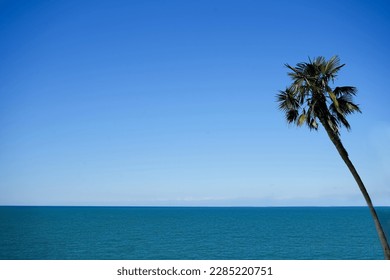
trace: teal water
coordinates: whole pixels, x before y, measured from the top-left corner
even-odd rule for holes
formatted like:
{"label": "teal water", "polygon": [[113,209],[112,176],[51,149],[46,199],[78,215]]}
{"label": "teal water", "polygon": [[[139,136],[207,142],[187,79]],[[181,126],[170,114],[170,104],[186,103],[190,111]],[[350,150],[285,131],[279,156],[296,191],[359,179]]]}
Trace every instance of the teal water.
{"label": "teal water", "polygon": [[[75,260],[90,259],[273,259],[301,259],[305,260],[326,259],[383,259],[381,248],[369,211],[364,207],[284,207],[254,208],[236,207],[231,208],[183,207],[5,207],[0,207],[0,259],[71,259]],[[390,227],[390,207],[377,208],[382,221],[388,232]]]}

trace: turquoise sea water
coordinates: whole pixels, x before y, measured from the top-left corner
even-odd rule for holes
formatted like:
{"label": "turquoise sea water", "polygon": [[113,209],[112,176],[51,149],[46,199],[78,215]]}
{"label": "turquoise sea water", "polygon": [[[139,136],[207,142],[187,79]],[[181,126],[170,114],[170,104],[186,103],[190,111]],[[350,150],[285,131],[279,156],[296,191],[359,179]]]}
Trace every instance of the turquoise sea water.
{"label": "turquoise sea water", "polygon": [[[200,207],[5,207],[0,207],[0,259],[71,259],[76,260],[89,259],[252,259],[383,259],[381,248],[370,214],[366,207],[271,207],[267,208],[245,207],[218,207],[214,208]],[[390,207],[378,208],[378,213],[387,231],[390,227]]]}

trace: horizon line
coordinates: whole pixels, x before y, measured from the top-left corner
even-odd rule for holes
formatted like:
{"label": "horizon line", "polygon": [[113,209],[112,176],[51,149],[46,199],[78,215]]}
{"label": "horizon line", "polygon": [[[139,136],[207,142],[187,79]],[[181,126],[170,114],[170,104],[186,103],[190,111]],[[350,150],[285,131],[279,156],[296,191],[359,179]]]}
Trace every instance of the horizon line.
{"label": "horizon line", "polygon": [[[369,207],[366,205],[229,205],[169,205],[48,205],[44,204],[40,205],[16,204],[7,204],[3,205],[0,205],[0,207],[98,207],[105,208],[103,207],[110,208],[303,208],[307,207],[316,208],[337,208],[350,207],[348,208],[354,207],[358,208],[359,207]],[[373,207],[390,207],[390,205],[376,205]]]}

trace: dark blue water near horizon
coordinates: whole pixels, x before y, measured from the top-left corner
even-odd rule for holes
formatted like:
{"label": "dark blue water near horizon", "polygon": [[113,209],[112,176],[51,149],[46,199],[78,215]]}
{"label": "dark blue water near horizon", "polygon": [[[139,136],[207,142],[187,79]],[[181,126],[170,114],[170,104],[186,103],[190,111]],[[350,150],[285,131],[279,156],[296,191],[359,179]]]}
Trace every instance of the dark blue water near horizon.
{"label": "dark blue water near horizon", "polygon": [[[383,259],[383,253],[368,208],[364,207],[55,207],[33,206],[0,206],[0,259],[53,260],[53,259],[92,260],[126,259],[130,260],[197,259],[202,260],[225,259],[283,259],[321,260],[338,259]],[[377,211],[389,237],[390,231],[390,207],[378,207]]]}

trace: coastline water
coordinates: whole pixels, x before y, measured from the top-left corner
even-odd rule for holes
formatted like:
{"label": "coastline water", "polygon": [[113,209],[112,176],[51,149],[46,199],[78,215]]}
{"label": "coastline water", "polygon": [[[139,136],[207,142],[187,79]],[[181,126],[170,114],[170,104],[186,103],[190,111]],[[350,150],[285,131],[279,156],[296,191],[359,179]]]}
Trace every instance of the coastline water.
{"label": "coastline water", "polygon": [[[127,259],[131,260],[196,259],[203,260],[226,259],[255,259],[284,260],[293,259],[302,260],[383,259],[381,248],[370,214],[366,207],[142,207],[55,207],[33,206],[0,206],[0,259],[26,259],[49,260],[53,259],[92,260]],[[378,212],[386,231],[390,234],[390,207],[378,207]]]}

